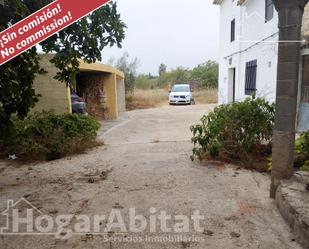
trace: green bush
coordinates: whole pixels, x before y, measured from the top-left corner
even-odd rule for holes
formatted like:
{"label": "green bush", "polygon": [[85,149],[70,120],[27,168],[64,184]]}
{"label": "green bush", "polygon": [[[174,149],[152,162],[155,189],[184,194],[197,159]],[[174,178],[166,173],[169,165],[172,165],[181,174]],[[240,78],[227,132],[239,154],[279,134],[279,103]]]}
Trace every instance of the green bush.
{"label": "green bush", "polygon": [[193,134],[192,141],[194,144],[193,155],[198,157],[201,161],[205,156],[210,155],[213,157],[217,157],[220,152],[224,152],[233,158],[244,158],[257,146],[266,144],[270,144],[273,130],[275,109],[273,104],[270,104],[263,99],[254,97],[252,98],[247,98],[245,101],[226,105],[221,105],[215,108],[214,111],[202,117],[201,124],[190,127]]}
{"label": "green bush", "polygon": [[88,148],[94,146],[96,143],[97,132],[100,127],[99,123],[89,116],[73,114],[68,114],[58,115],[52,112],[44,112],[40,113],[36,113],[27,117],[25,120],[14,120],[14,131],[12,136],[5,141],[0,141],[0,145],[5,154],[14,154],[21,158],[30,159],[42,159],[51,160],[59,158],[63,156],[83,151]]}
{"label": "green bush", "polygon": [[301,171],[305,171],[309,172],[309,160],[307,161],[306,161],[304,165],[300,168]]}

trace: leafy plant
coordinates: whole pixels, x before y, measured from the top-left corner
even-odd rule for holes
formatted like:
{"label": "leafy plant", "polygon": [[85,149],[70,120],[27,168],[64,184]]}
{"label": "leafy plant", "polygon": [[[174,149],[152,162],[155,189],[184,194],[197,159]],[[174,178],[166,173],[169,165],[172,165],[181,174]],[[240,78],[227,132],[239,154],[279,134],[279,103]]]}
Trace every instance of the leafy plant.
{"label": "leafy plant", "polygon": [[301,135],[296,141],[295,146],[295,165],[296,167],[305,168],[305,169],[309,167],[309,131],[302,134]]}
{"label": "leafy plant", "polygon": [[272,170],[273,163],[272,158],[272,156],[269,156],[267,159],[267,163],[268,171],[271,172]]}
{"label": "leafy plant", "polygon": [[14,122],[14,135],[8,140],[2,141],[0,139],[0,146],[7,156],[9,154],[14,154],[21,158],[42,159],[50,160],[55,159],[74,153],[83,151],[88,148],[96,145],[95,139],[96,141],[97,132],[100,127],[99,123],[89,116],[73,114],[68,114],[58,115],[52,112],[45,112],[41,113],[36,113],[27,117],[25,120],[16,119]]}
{"label": "leafy plant", "polygon": [[221,105],[215,108],[214,111],[202,117],[201,123],[191,127],[191,130],[193,134],[192,141],[194,144],[193,155],[198,157],[201,160],[208,155],[216,157],[222,152],[226,153],[232,158],[241,158],[245,159],[250,152],[259,145],[270,144],[272,136],[272,132],[274,123],[274,105],[267,102],[264,99],[252,97],[254,98],[247,98],[245,101],[226,105]]}
{"label": "leafy plant", "polygon": [[309,160],[307,161],[306,162],[300,169],[301,171],[305,171],[309,172]]}
{"label": "leafy plant", "polygon": [[[303,171],[309,171],[309,132],[308,132],[301,134],[301,135],[297,140],[296,138],[295,147],[295,158],[294,165],[297,169],[298,168]],[[272,157],[269,157],[268,160],[269,171],[271,171],[272,167]]]}

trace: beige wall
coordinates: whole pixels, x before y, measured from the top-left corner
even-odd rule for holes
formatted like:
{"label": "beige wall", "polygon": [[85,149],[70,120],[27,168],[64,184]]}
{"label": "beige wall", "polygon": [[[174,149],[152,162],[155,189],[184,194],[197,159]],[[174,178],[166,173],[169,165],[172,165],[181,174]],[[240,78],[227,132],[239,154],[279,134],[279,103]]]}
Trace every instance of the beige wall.
{"label": "beige wall", "polygon": [[117,90],[118,110],[119,114],[124,112],[126,111],[125,94],[125,86],[124,79],[117,77]]}
{"label": "beige wall", "polygon": [[54,79],[54,77],[58,71],[49,61],[51,58],[51,56],[42,56],[40,61],[41,67],[45,69],[49,73],[40,75],[35,79],[34,84],[34,88],[36,93],[41,95],[38,102],[35,107],[32,111],[38,111],[47,110],[45,111],[53,110],[57,113],[66,113],[71,112],[71,99],[70,88],[66,86],[66,84],[60,82]]}
{"label": "beige wall", "polygon": [[[37,94],[42,95],[33,111],[53,110],[57,113],[68,113],[72,112],[71,107],[71,97],[70,88],[56,80],[54,78],[58,70],[49,61],[52,57],[52,55],[41,55],[41,67],[45,69],[48,73],[37,77],[34,83],[34,88]],[[104,88],[105,96],[105,100],[104,106],[107,110],[106,118],[110,119],[115,119],[118,117],[119,113],[125,111],[125,97],[124,74],[121,72],[109,66],[97,63],[93,64],[88,64],[81,61],[80,70],[83,72],[87,72],[104,73],[102,79],[102,87]]]}
{"label": "beige wall", "polygon": [[108,119],[117,119],[118,115],[118,109],[117,96],[117,92],[116,79],[115,81],[116,76],[113,74],[109,74],[111,75],[106,75],[104,78],[104,90],[106,94],[106,100],[105,105],[107,109],[107,115],[106,115]]}

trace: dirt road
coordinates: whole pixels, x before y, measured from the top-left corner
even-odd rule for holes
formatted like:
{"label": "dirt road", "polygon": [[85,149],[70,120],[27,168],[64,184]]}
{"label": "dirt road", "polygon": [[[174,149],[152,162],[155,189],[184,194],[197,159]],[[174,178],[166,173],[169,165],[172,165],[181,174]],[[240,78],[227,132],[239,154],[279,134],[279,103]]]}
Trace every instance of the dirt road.
{"label": "dirt road", "polygon": [[[195,231],[190,223],[190,233],[182,233],[183,238],[196,238],[196,241],[186,242],[169,242],[153,243],[145,242],[146,236],[159,236],[158,241],[168,234],[162,234],[159,222],[155,225],[156,233],[151,233],[148,227],[144,232],[137,234],[130,233],[118,235],[117,230],[108,234],[80,234],[67,239],[59,239],[51,235],[23,236],[0,236],[0,249],[21,248],[63,248],[142,249],[161,248],[172,249],[176,248],[223,249],[241,248],[246,249],[282,249],[299,248],[293,240],[293,236],[272,202],[268,197],[270,180],[268,175],[238,169],[231,165],[191,162],[190,157],[192,148],[189,127],[197,122],[202,115],[214,107],[210,105],[195,105],[197,106],[164,107],[155,109],[129,112],[116,123],[107,123],[100,137],[106,145],[95,149],[85,154],[50,162],[19,166],[0,163],[0,213],[6,209],[8,199],[18,200],[22,196],[44,214],[55,217],[61,214],[74,214],[68,226],[78,223],[76,216],[83,214],[92,217],[96,215],[109,214],[112,209],[118,210],[126,222],[130,208],[136,208],[136,213],[145,216],[149,222],[151,214],[157,214],[164,210],[171,215],[185,215],[189,217],[198,209],[204,217],[202,224],[203,231]],[[117,238],[127,239],[128,242],[106,241],[113,236]],[[137,244],[129,241],[143,237]],[[102,221],[99,225],[105,227],[107,222]],[[174,223],[171,221],[167,224],[172,227]],[[61,235],[65,236],[68,231],[63,231]],[[177,239],[172,231],[172,239]],[[25,215],[23,211],[19,215]]]}

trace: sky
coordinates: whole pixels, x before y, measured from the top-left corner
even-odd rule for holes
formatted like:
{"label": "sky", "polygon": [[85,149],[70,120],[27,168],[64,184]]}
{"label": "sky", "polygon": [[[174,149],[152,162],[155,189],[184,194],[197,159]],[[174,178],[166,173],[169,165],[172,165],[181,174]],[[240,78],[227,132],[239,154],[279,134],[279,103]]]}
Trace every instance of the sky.
{"label": "sky", "polygon": [[181,66],[187,68],[191,68],[210,59],[213,60],[218,60],[219,54],[219,6],[212,4],[213,0],[192,0],[188,1],[184,0],[116,0],[118,5],[118,10],[121,15],[121,19],[127,24],[126,36],[121,49],[116,47],[103,49],[103,62],[107,63],[110,58],[119,58],[125,52],[129,53],[131,58],[137,57],[139,61],[139,67],[137,71],[140,73],[157,75],[159,66],[162,63],[166,64],[169,70]]}

